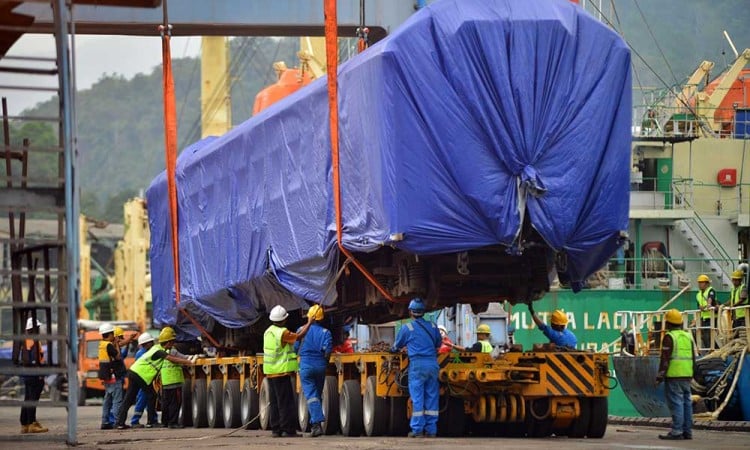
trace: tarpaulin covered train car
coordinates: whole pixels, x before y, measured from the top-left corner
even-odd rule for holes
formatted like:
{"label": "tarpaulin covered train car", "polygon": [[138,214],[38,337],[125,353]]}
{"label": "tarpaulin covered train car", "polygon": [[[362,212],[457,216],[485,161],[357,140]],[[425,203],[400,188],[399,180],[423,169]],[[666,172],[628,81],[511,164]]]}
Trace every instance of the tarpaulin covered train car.
{"label": "tarpaulin covered train car", "polygon": [[[566,1],[442,0],[418,11],[399,30],[339,67],[339,112],[343,245],[357,256],[393,296],[422,295],[432,309],[458,302],[480,304],[493,300],[530,301],[543,296],[555,271],[576,289],[614,253],[628,224],[631,108],[630,54],[623,40],[576,5]],[[221,137],[205,139],[182,151],[177,163],[181,301],[204,325],[240,328],[252,323],[273,305],[282,304],[292,310],[312,301],[363,316],[370,321],[389,320],[398,312],[354,270],[344,272],[337,245],[326,80],[320,79],[258,114]],[[177,321],[165,173],[154,179],[147,193],[151,238],[151,267],[155,322],[165,324]]]}

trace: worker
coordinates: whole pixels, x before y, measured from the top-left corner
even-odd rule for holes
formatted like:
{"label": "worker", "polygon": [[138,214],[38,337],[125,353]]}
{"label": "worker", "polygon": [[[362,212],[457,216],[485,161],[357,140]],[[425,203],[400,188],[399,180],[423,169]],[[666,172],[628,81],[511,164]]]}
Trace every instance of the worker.
{"label": "worker", "polygon": [[[307,313],[307,318],[312,319],[312,323],[304,339],[298,340],[294,343],[294,350],[299,356],[299,372],[301,385],[307,404],[312,437],[317,437],[323,435],[322,424],[325,420],[321,402],[327,367],[332,349],[332,337],[330,331],[319,324],[324,319],[324,312],[321,306],[314,304]],[[298,334],[302,331],[300,327]]]}
{"label": "worker", "polygon": [[441,344],[438,350],[438,354],[444,353],[448,353],[453,349],[453,344],[448,335],[447,329],[443,325],[439,325],[438,328],[440,334],[441,340]]}
{"label": "worker", "polygon": [[424,319],[426,308],[421,298],[415,298],[410,301],[408,307],[412,321],[406,323],[400,328],[391,352],[398,352],[405,347],[409,359],[408,374],[408,382],[409,394],[412,401],[412,415],[410,421],[410,428],[409,437],[435,437],[437,433],[437,423],[439,412],[439,393],[437,351],[441,344],[440,334],[435,324]]}
{"label": "worker", "polygon": [[[25,367],[39,367],[44,361],[44,352],[41,344],[36,337],[40,334],[40,329],[43,323],[33,317],[29,317],[26,322],[25,327],[25,331],[28,336],[20,346],[19,359],[15,362]],[[37,420],[36,415],[36,406],[22,406],[20,414],[21,434],[32,433],[43,433],[48,431],[47,427],[43,427]],[[24,401],[34,402],[38,402],[44,387],[44,377],[40,375],[22,375],[22,379],[24,383]]]}
{"label": "worker", "polygon": [[741,270],[737,270],[732,273],[731,277],[733,286],[730,292],[730,297],[727,304],[731,307],[743,307],[732,311],[732,329],[736,331],[745,326],[745,318],[748,302],[748,294],[747,289],[744,283],[745,273]]}
{"label": "worker", "polygon": [[[139,389],[137,394],[134,411],[130,424],[131,428],[142,428],[145,426],[139,422],[145,410],[147,410],[147,426],[152,427],[156,424],[158,424],[158,418],[155,405],[148,405],[147,398],[145,391]],[[140,359],[154,344],[154,340],[151,334],[146,332],[139,335],[138,338],[138,343],[139,347],[135,355],[136,360]]]}
{"label": "worker", "polygon": [[[114,326],[114,339],[113,343],[121,358],[124,361],[128,354],[128,348],[131,342],[136,338],[136,334],[131,333],[129,337],[125,338],[123,327],[118,326]],[[113,401],[112,407],[110,410],[108,421],[109,424],[114,424],[117,411],[124,395],[124,380],[126,371],[122,370],[118,380],[120,382],[115,384],[115,389],[120,391],[113,397],[119,401],[117,402]]]}
{"label": "worker", "polygon": [[124,392],[123,388],[126,369],[123,358],[116,344],[115,329],[111,323],[104,323],[98,328],[101,335],[98,350],[99,369],[98,376],[104,386],[105,393],[102,407],[101,430],[114,429],[114,416],[117,412],[122,404]]}
{"label": "worker", "polygon": [[[183,427],[179,422],[179,414],[181,406],[182,396],[182,389],[184,382],[183,363],[174,362],[167,358],[163,363],[159,375],[161,382],[162,425],[171,429],[178,429]],[[159,342],[169,356],[187,360],[191,363],[195,362],[196,356],[192,355],[184,355],[175,348],[176,334],[173,328],[166,327],[162,329],[158,338]]]}
{"label": "worker", "polygon": [[[118,411],[116,423],[116,429],[127,429],[131,427],[125,424],[128,411],[135,401],[139,390],[143,390],[146,394],[148,407],[155,406],[155,394],[152,384],[162,367],[165,360],[170,362],[185,365],[193,364],[190,360],[169,354],[162,346],[157,344],[152,346],[140,359],[136,360],[130,368],[127,374],[128,384],[124,399]],[[168,343],[174,341],[174,337],[167,339],[170,335],[174,336],[174,330],[170,327],[165,327],[160,334],[158,341]],[[153,427],[158,427],[158,424],[154,424]]]}
{"label": "worker", "polygon": [[697,277],[699,289],[696,295],[697,304],[700,311],[700,333],[701,349],[712,349],[711,338],[712,320],[713,312],[718,305],[714,288],[710,286],[711,280],[707,275],[702,274]]}
{"label": "worker", "polygon": [[346,325],[343,329],[344,337],[344,341],[340,344],[332,348],[333,353],[354,353],[353,341],[350,336],[351,331],[352,327],[351,325]]}
{"label": "worker", "polygon": [[458,345],[452,344],[452,348],[453,348],[459,351],[465,351],[481,353],[491,353],[493,348],[493,347],[489,340],[490,339],[491,331],[489,325],[485,324],[481,324],[476,328],[477,342],[470,347],[463,347]]}
{"label": "worker", "polygon": [[659,439],[675,440],[692,439],[692,426],[693,420],[692,413],[691,382],[693,378],[695,359],[692,337],[688,332],[682,329],[683,322],[681,313],[676,309],[671,309],[665,313],[666,332],[662,342],[661,357],[656,379],[657,384],[665,381],[665,398],[672,417],[672,427],[670,432],[664,435],[659,435]]}
{"label": "worker", "polygon": [[269,424],[272,431],[272,437],[300,437],[296,432],[296,415],[294,398],[291,381],[291,377],[298,369],[297,358],[292,345],[306,335],[314,319],[311,315],[306,324],[295,334],[284,327],[289,313],[280,305],[275,305],[268,316],[272,324],[266,330],[264,334],[264,355],[263,372],[269,380],[270,394],[270,407]]}
{"label": "worker", "polygon": [[114,342],[117,348],[120,353],[123,360],[126,358],[129,352],[129,345],[138,337],[136,333],[131,333],[126,339],[123,328],[119,326],[114,326],[114,332],[115,340]]}
{"label": "worker", "polygon": [[532,303],[528,303],[528,308],[534,322],[537,326],[550,341],[552,343],[559,347],[575,349],[577,344],[577,338],[567,327],[568,319],[566,314],[561,310],[556,310],[552,313],[551,322],[551,326],[546,325],[535,313]]}

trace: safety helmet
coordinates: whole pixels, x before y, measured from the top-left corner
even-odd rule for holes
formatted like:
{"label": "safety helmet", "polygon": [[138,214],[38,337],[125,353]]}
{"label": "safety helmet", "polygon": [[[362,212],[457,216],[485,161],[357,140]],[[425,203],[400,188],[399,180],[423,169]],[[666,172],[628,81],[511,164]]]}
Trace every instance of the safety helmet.
{"label": "safety helmet", "polygon": [[666,312],[665,317],[666,322],[675,325],[682,325],[683,322],[682,319],[681,313],[676,309],[671,309]]}
{"label": "safety helmet", "polygon": [[114,336],[117,337],[124,337],[124,331],[121,327],[117,326],[115,326],[114,329]]}
{"label": "safety helmet", "polygon": [[735,270],[731,275],[731,279],[743,279],[745,275],[743,271],[741,270]]}
{"label": "safety helmet", "polygon": [[269,315],[269,319],[273,322],[279,322],[285,320],[288,316],[286,309],[280,305],[275,305],[272,309]]}
{"label": "safety helmet", "polygon": [[568,321],[567,315],[561,310],[555,310],[552,314],[551,319],[551,323],[554,325],[563,326],[567,325]]}
{"label": "safety helmet", "polygon": [[159,343],[163,343],[171,341],[176,339],[176,334],[173,328],[168,326],[162,329],[158,337]]}
{"label": "safety helmet", "polygon": [[103,335],[114,332],[114,328],[112,324],[108,323],[105,323],[99,326],[99,333]]}
{"label": "safety helmet", "polygon": [[419,315],[424,314],[426,308],[422,299],[418,297],[414,297],[410,302],[408,306],[409,310],[416,315]]}
{"label": "safety helmet", "polygon": [[481,324],[477,327],[476,332],[476,334],[491,334],[491,331],[489,325],[485,324]]}
{"label": "safety helmet", "polygon": [[324,312],[321,306],[319,305],[314,305],[308,310],[307,315],[308,318],[313,318],[314,320],[319,321],[323,319],[324,317]]}
{"label": "safety helmet", "polygon": [[706,275],[704,274],[702,274],[697,277],[697,282],[710,282],[710,278]]}
{"label": "safety helmet", "polygon": [[438,325],[438,328],[441,333],[448,334],[446,327],[442,325]]}
{"label": "safety helmet", "polygon": [[143,345],[154,341],[153,336],[149,333],[145,332],[138,337],[138,343],[139,345]]}
{"label": "safety helmet", "polygon": [[31,330],[35,327],[40,327],[44,324],[37,319],[35,325],[34,322],[34,318],[30,316],[27,320],[25,328],[26,331]]}

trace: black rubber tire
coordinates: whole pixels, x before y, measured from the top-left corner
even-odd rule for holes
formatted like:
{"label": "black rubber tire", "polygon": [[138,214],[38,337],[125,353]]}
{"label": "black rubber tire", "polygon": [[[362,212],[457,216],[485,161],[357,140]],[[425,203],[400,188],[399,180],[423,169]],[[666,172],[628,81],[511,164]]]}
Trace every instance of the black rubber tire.
{"label": "black rubber tire", "polygon": [[337,376],[326,376],[321,397],[321,403],[325,419],[321,426],[325,435],[333,435],[338,433],[341,429],[340,422],[340,409],[339,404],[338,381]]}
{"label": "black rubber tire", "polygon": [[550,417],[541,420],[534,418],[531,412],[536,412],[537,416],[541,417],[542,414],[546,414],[549,408],[550,398],[541,398],[533,401],[527,401],[526,406],[526,415],[525,419],[526,431],[528,437],[541,438],[547,437],[552,434],[553,426],[553,421]]}
{"label": "black rubber tire", "polygon": [[77,402],[78,406],[85,406],[87,397],[87,389],[85,385],[80,385],[79,388],[79,395],[78,400]]}
{"label": "black rubber tire", "polygon": [[248,429],[255,430],[260,428],[259,411],[259,395],[255,387],[254,388],[250,379],[245,379],[241,395],[241,421],[247,430]]}
{"label": "black rubber tire", "polygon": [[587,434],[587,438],[601,438],[605,435],[608,422],[608,397],[593,397],[591,400],[591,417]]}
{"label": "black rubber tire", "polygon": [[238,379],[232,379],[228,380],[223,390],[223,419],[224,427],[233,429],[242,426],[241,413],[241,393]]}
{"label": "black rubber tire", "polygon": [[584,438],[588,432],[591,416],[590,398],[579,397],[580,409],[580,416],[576,419],[574,419],[567,433],[570,438]]}
{"label": "black rubber tire", "polygon": [[438,435],[442,437],[456,437],[465,435],[467,416],[464,410],[464,402],[461,398],[444,395],[440,397],[438,424]]}
{"label": "black rubber tire", "polygon": [[297,406],[298,426],[300,431],[305,432],[309,431],[310,427],[309,418],[309,410],[308,410],[306,397],[302,394],[297,395]]}
{"label": "black rubber tire", "polygon": [[392,436],[406,436],[410,430],[409,418],[407,416],[407,405],[408,397],[389,397],[388,434]]}
{"label": "black rubber tire", "polygon": [[208,388],[207,405],[207,422],[209,428],[223,428],[224,424],[223,417],[223,380],[212,380]]}
{"label": "black rubber tire", "polygon": [[363,415],[364,431],[367,436],[381,436],[387,431],[388,419],[388,411],[389,409],[387,399],[383,397],[378,397],[376,393],[376,387],[377,385],[375,376],[369,376],[366,381],[365,392],[363,398]]}
{"label": "black rubber tire", "polygon": [[356,437],[361,435],[364,429],[363,420],[362,399],[360,383],[356,380],[346,380],[343,384],[339,401],[339,414],[341,425],[341,431],[344,436]]}
{"label": "black rubber tire", "polygon": [[182,400],[181,406],[179,414],[179,423],[186,427],[193,427],[192,412],[192,380],[188,378],[183,383],[181,396]]}
{"label": "black rubber tire", "polygon": [[259,395],[259,416],[260,428],[263,430],[268,430],[270,427],[270,383],[268,378],[264,378],[261,384]]}
{"label": "black rubber tire", "polygon": [[207,406],[207,388],[205,379],[195,379],[192,390],[192,416],[193,426],[197,428],[204,428],[208,425],[206,412]]}

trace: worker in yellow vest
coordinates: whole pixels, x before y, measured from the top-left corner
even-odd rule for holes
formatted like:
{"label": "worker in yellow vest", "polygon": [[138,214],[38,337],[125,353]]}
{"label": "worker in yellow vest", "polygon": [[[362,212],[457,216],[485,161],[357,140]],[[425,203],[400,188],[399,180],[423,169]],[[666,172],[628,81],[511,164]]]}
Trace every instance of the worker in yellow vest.
{"label": "worker in yellow vest", "polygon": [[269,424],[272,431],[272,437],[300,437],[296,432],[297,427],[294,397],[291,381],[291,377],[298,369],[297,356],[292,346],[295,342],[305,336],[314,320],[314,316],[309,316],[306,324],[296,333],[289,331],[285,326],[288,315],[287,311],[280,305],[275,305],[268,316],[272,324],[264,333],[264,348],[263,372],[269,380],[270,392],[270,405]]}
{"label": "worker in yellow vest", "polygon": [[[34,317],[28,317],[25,328],[28,338],[21,343],[18,358],[15,362],[25,367],[40,367],[44,362],[44,353],[43,348],[38,339],[40,332],[40,327],[44,324]],[[36,414],[36,406],[22,406],[20,415],[21,429],[21,434],[32,433],[43,433],[48,431],[48,428],[44,427],[37,421]],[[24,383],[24,401],[34,402],[38,402],[44,387],[44,377],[40,375],[29,374],[20,376]]]}
{"label": "worker in yellow vest", "polygon": [[105,394],[102,406],[102,415],[100,429],[105,430],[114,428],[114,415],[117,414],[122,403],[124,391],[124,378],[127,371],[121,353],[117,344],[115,329],[111,323],[103,323],[99,328],[100,338],[98,352],[99,369],[98,376],[104,386]]}
{"label": "worker in yellow vest", "polygon": [[681,313],[674,308],[665,313],[666,333],[662,342],[662,348],[659,368],[656,379],[657,383],[665,382],[665,396],[672,418],[672,427],[670,433],[663,435],[659,435],[659,439],[673,440],[692,439],[692,413],[691,382],[693,377],[695,360],[695,353],[691,334],[682,329],[683,321]]}
{"label": "worker in yellow vest", "polygon": [[[131,427],[125,424],[129,408],[134,404],[137,396],[138,390],[142,390],[146,393],[148,405],[153,406],[156,399],[154,390],[152,384],[166,360],[176,364],[189,365],[193,363],[190,360],[176,356],[170,355],[166,349],[157,343],[152,347],[140,358],[133,363],[128,372],[128,387],[123,401],[117,415],[116,424],[116,429],[127,429]],[[174,334],[174,330],[170,327],[166,327],[160,334],[160,342],[162,337],[166,337]],[[165,341],[167,348],[171,348],[171,343],[174,339]]]}
{"label": "worker in yellow vest", "polygon": [[697,305],[700,310],[700,320],[701,324],[700,331],[701,349],[712,349],[711,343],[712,317],[718,304],[714,288],[710,286],[711,280],[707,275],[702,274],[697,277],[697,281],[699,289],[696,295],[696,299]]}
{"label": "worker in yellow vest", "polygon": [[[182,394],[182,389],[184,381],[184,375],[182,365],[166,359],[163,363],[159,376],[161,380],[162,424],[166,427],[173,429],[184,428],[179,422],[179,414],[181,406]],[[165,327],[161,332],[159,336],[159,343],[170,356],[186,359],[192,363],[196,360],[196,355],[185,355],[181,353],[174,347],[176,338],[174,330],[170,327]]]}
{"label": "worker in yellow vest", "polygon": [[[748,305],[748,294],[747,289],[744,283],[745,273],[741,270],[735,270],[731,276],[733,287],[730,292],[730,296],[728,304],[731,307],[739,307]],[[746,307],[732,311],[732,329],[736,331],[741,327],[745,326]]]}
{"label": "worker in yellow vest", "polygon": [[489,325],[485,324],[481,324],[476,328],[477,342],[470,347],[464,347],[454,344],[450,344],[453,349],[460,351],[491,353],[493,348],[489,340],[490,339],[491,331]]}

